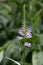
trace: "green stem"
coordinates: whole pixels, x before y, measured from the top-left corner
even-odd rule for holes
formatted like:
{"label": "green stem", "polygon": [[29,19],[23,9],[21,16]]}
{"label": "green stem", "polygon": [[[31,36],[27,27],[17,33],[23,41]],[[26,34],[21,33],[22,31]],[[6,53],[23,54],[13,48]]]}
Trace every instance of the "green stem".
{"label": "green stem", "polygon": [[24,36],[26,32],[26,14],[25,7],[25,3],[23,6],[23,20],[22,24],[23,24]]}
{"label": "green stem", "polygon": [[23,65],[25,65],[25,45],[24,48],[24,61]]}
{"label": "green stem", "polygon": [[[23,8],[23,24],[24,36],[24,41],[26,37],[26,8],[25,10],[26,5],[24,3]],[[24,54],[23,65],[25,65],[25,45],[24,48]]]}
{"label": "green stem", "polygon": [[23,65],[22,60],[20,49],[20,41],[18,44],[19,56],[19,57],[21,61],[21,65]]}

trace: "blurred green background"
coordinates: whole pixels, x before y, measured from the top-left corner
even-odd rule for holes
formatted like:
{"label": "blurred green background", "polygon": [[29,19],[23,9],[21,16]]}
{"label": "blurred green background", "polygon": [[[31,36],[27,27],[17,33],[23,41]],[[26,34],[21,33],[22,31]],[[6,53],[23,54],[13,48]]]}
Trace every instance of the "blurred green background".
{"label": "blurred green background", "polygon": [[[18,51],[18,43],[17,45],[18,42],[16,38],[17,35],[20,35],[17,33],[20,28],[22,25],[23,11],[23,5],[25,2],[26,8],[26,24],[33,29],[32,30],[32,31],[35,36],[33,39],[34,40],[35,40],[38,38],[37,42],[36,40],[35,42],[36,43],[40,43],[38,44],[34,44],[32,48],[27,48],[26,51],[26,56],[25,61],[26,59],[26,65],[31,65],[32,63],[32,53],[34,49],[38,50],[36,51],[39,52],[38,57],[38,65],[43,65],[43,0],[0,0],[0,65],[15,65],[15,64],[7,59],[6,60],[6,56],[7,56],[17,61],[20,61]],[[23,49],[21,46],[20,49],[22,56],[23,58]]]}

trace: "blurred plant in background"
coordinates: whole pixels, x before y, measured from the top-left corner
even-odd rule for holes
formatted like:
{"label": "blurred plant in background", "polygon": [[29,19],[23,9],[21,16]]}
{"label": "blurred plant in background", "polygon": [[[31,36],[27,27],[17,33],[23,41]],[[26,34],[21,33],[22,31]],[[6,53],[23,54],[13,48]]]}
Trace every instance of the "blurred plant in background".
{"label": "blurred plant in background", "polygon": [[[18,42],[16,38],[16,36],[21,36],[18,32],[18,31],[22,26],[24,23],[23,21],[22,23],[23,18],[22,20],[23,16],[23,6],[24,2],[26,6],[26,24],[28,25],[24,27],[28,27],[27,26],[32,29],[32,39],[28,39],[30,40],[26,39],[25,41],[28,40],[27,41],[32,43],[32,46],[28,48],[26,47],[25,53],[25,57],[26,65],[32,65],[30,64],[35,65],[43,65],[43,0],[0,0],[0,65],[15,65],[15,64],[7,59],[6,60],[6,56],[11,58],[17,61],[20,61],[19,57],[18,48]],[[20,52],[22,56],[22,60],[24,57],[24,52],[23,54],[24,49],[21,44],[20,48]],[[21,43],[24,42],[22,39],[21,42]]]}

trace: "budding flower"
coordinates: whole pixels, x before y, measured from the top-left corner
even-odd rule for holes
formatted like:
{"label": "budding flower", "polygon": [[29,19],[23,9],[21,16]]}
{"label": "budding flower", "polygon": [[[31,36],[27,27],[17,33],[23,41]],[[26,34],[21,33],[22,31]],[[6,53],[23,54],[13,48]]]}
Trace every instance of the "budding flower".
{"label": "budding flower", "polygon": [[31,43],[25,42],[24,45],[28,47],[31,47]]}
{"label": "budding flower", "polygon": [[28,30],[27,28],[26,34],[27,39],[28,38],[32,38],[31,29],[30,27]]}
{"label": "budding flower", "polygon": [[21,40],[23,38],[21,36],[17,36],[17,40]]}
{"label": "budding flower", "polygon": [[[26,38],[32,38],[31,29],[32,28],[30,28],[26,30]],[[23,36],[18,36],[17,37],[18,40],[24,39],[23,38],[24,34],[24,33],[23,29],[21,29],[17,32],[21,35],[22,35]]]}

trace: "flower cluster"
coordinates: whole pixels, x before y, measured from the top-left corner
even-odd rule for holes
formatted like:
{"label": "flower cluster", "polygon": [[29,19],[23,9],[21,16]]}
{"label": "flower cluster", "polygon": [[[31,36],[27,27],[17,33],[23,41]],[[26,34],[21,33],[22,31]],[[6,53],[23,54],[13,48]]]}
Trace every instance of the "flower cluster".
{"label": "flower cluster", "polygon": [[[19,40],[22,40],[24,36],[24,30],[22,28],[17,32],[22,36],[17,36],[18,41]],[[32,38],[32,36],[31,31],[32,33],[31,28],[27,29],[26,32],[25,37],[28,38]],[[30,47],[31,45],[31,43],[25,42],[24,45]]]}

